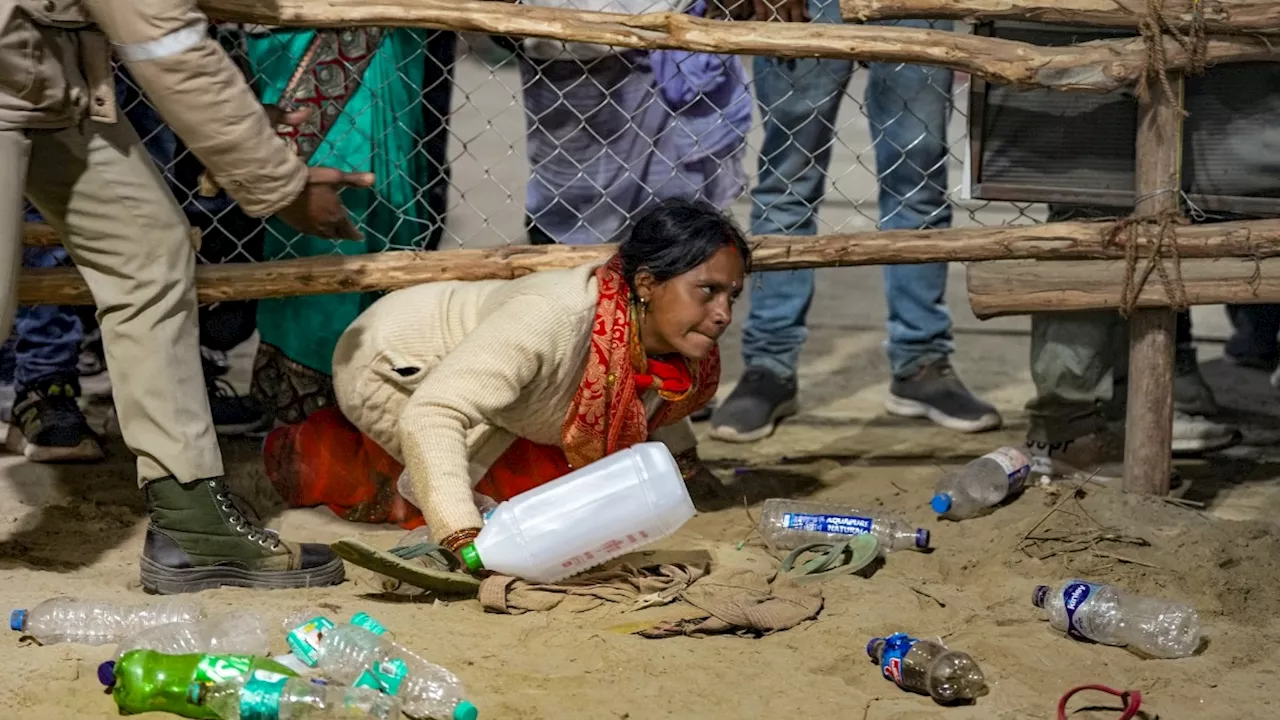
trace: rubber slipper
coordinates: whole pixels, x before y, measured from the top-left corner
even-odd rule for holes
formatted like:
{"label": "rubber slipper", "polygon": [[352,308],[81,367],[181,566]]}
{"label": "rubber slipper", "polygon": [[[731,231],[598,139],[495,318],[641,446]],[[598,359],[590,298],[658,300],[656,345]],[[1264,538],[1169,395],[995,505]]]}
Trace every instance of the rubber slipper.
{"label": "rubber slipper", "polygon": [[427,543],[397,547],[387,551],[380,550],[358,540],[346,539],[330,544],[331,549],[345,560],[359,567],[378,573],[421,589],[446,595],[477,596],[481,580],[463,571],[461,564],[454,555],[438,545]]}
{"label": "rubber slipper", "polygon": [[[843,542],[816,542],[797,547],[782,561],[781,572],[792,575],[798,581],[809,581],[822,579],[836,575],[854,574],[868,566],[878,557],[879,543],[877,538],[870,534],[858,534]],[[807,554],[812,556],[800,562]]]}

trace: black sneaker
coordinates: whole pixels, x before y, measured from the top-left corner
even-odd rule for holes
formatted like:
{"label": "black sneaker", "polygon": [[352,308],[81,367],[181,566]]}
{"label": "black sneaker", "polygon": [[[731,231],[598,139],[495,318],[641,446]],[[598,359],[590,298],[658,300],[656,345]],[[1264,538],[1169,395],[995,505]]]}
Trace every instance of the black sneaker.
{"label": "black sneaker", "polygon": [[759,367],[747,369],[726,401],[712,412],[710,436],[718,440],[741,443],[752,442],[767,437],[773,432],[778,421],[797,412],[797,384],[794,377],[785,380],[773,371]]}
{"label": "black sneaker", "polygon": [[239,395],[231,384],[223,376],[229,369],[206,356],[203,360],[206,385],[212,418],[217,433],[224,436],[259,435],[270,430],[274,422],[273,415],[251,397]]}
{"label": "black sneaker", "polygon": [[948,361],[944,359],[925,366],[908,379],[893,379],[885,406],[890,414],[903,417],[926,418],[941,426],[961,432],[973,433],[997,429],[1002,423],[1001,417],[994,407],[973,395],[958,377]]}
{"label": "black sneaker", "polygon": [[87,462],[102,459],[104,455],[101,443],[97,435],[89,426],[77,402],[80,392],[78,380],[74,377],[50,376],[18,391],[6,440],[6,447],[12,452],[22,455],[33,462],[49,463],[58,462]]}

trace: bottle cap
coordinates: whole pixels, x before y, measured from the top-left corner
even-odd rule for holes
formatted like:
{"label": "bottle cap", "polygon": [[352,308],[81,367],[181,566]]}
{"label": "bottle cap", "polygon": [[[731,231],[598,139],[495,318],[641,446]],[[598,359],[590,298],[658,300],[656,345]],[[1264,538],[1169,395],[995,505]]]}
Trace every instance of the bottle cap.
{"label": "bottle cap", "polygon": [[10,621],[10,628],[14,631],[22,631],[25,629],[25,625],[27,614],[27,610],[23,609],[16,609],[11,612]]}
{"label": "bottle cap", "polygon": [[114,687],[115,683],[115,674],[114,676],[115,665],[115,661],[105,661],[98,666],[97,673],[98,679],[101,684],[109,689]]}
{"label": "bottle cap", "polygon": [[1040,608],[1044,608],[1048,595],[1050,591],[1050,587],[1045,585],[1039,585],[1034,589],[1032,601],[1034,606]]}
{"label": "bottle cap", "polygon": [[459,553],[466,566],[469,571],[474,572],[484,568],[481,558],[473,543],[469,543],[460,549]]}
{"label": "bottle cap", "polygon": [[876,646],[884,642],[884,638],[878,637],[872,637],[867,643],[867,656],[873,660],[876,660]]}
{"label": "bottle cap", "polygon": [[929,548],[930,540],[930,534],[929,530],[922,528],[917,528],[916,532],[915,543],[917,548],[924,549]]}
{"label": "bottle cap", "polygon": [[454,709],[453,716],[453,720],[477,720],[479,713],[475,705],[466,700],[461,700]]}
{"label": "bottle cap", "polygon": [[938,493],[931,499],[930,506],[937,514],[944,514],[950,510],[952,506],[952,499],[950,495],[946,493]]}

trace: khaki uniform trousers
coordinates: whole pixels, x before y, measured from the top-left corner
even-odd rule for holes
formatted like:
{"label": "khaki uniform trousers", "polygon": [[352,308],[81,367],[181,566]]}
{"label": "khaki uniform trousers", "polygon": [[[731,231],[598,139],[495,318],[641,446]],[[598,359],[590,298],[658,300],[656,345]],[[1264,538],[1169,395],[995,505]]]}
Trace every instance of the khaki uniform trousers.
{"label": "khaki uniform trousers", "polygon": [[136,454],[139,483],[171,475],[184,482],[221,476],[223,469],[204,382],[198,342],[197,307],[194,279],[195,256],[185,217],[135,132],[129,123],[104,124],[89,120],[62,130],[0,130],[0,339],[9,334],[16,309],[16,285],[21,263],[24,194],[59,234],[95,299],[116,409],[125,443]]}

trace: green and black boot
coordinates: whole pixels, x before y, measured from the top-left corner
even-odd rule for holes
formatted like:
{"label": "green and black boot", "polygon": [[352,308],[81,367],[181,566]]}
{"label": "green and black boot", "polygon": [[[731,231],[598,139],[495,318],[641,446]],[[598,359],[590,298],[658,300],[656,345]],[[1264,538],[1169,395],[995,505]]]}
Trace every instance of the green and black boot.
{"label": "green and black boot", "polygon": [[345,578],[343,561],[324,544],[301,544],[282,541],[275,533],[250,522],[221,478],[182,484],[170,477],[149,482],[144,487],[150,520],[140,564],[142,585],[149,591],[164,594],[196,592],[223,586],[276,589],[339,585]]}

